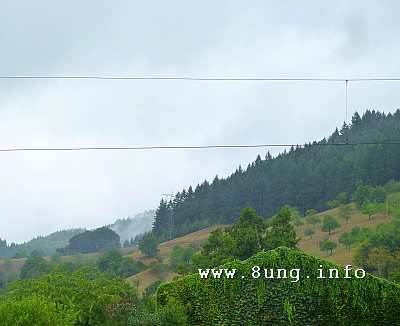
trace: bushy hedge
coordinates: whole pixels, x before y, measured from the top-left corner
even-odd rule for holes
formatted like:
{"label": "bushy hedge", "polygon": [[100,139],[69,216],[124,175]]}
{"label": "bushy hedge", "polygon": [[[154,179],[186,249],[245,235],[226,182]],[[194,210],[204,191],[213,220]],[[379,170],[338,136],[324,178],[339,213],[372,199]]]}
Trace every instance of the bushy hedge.
{"label": "bushy hedge", "polygon": [[67,307],[58,305],[57,304],[39,296],[33,295],[22,299],[10,298],[0,301],[0,325],[5,326],[74,326],[77,313]]}
{"label": "bushy hedge", "polygon": [[[238,269],[234,279],[221,278],[217,279],[201,279],[197,273],[167,284],[161,285],[157,293],[157,300],[159,304],[165,304],[170,298],[174,298],[185,306],[190,324],[195,325],[400,325],[400,287],[392,283],[368,274],[364,279],[358,279],[351,273],[352,278],[344,279],[344,269],[331,263],[299,251],[281,247],[272,251],[261,252],[242,262],[236,261],[225,264],[221,268]],[[251,275],[251,268],[256,265],[265,268],[284,268],[288,270],[299,267],[301,278],[297,283],[289,279],[265,279],[263,274],[257,279],[253,279]],[[339,268],[340,279],[317,279],[320,264],[327,275],[329,268]]]}
{"label": "bushy hedge", "polygon": [[[0,311],[7,311],[7,315],[10,320],[17,321],[21,319],[22,312],[27,321],[34,320],[38,313],[34,307],[40,308],[43,312],[47,310],[49,315],[54,316],[56,315],[64,320],[66,311],[70,316],[74,316],[73,325],[94,325],[98,326],[105,325],[127,325],[130,316],[135,313],[137,300],[136,293],[128,284],[121,279],[116,279],[92,269],[87,268],[71,273],[53,273],[34,279],[21,280],[11,284],[4,295],[0,297]],[[47,325],[45,322],[38,323],[32,325]],[[40,318],[47,318],[47,315],[40,314]],[[2,318],[0,314],[0,325],[2,325]],[[42,305],[46,301],[49,305]],[[22,325],[31,325],[27,323]]]}

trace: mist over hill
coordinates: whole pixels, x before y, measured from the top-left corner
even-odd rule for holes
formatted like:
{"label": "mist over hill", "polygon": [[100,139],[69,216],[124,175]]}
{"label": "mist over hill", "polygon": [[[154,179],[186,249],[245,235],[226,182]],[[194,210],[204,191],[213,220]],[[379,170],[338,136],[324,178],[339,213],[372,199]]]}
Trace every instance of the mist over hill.
{"label": "mist over hill", "polygon": [[112,224],[108,226],[108,227],[117,233],[120,237],[121,243],[125,242],[123,241],[134,239],[136,235],[147,232],[151,230],[155,215],[155,210],[147,210],[147,211],[133,215],[135,216],[117,220]]}
{"label": "mist over hill", "polygon": [[[57,249],[66,247],[69,243],[69,239],[87,230],[79,227],[74,229],[60,230],[44,236],[38,236],[29,241],[20,244],[12,243],[7,243],[7,241],[0,238],[0,258],[17,258],[29,256],[29,254],[35,251],[42,255],[49,256],[56,252]],[[112,224],[105,226],[116,232],[120,237],[122,243],[126,240],[134,239],[136,235],[151,230],[154,219],[155,211],[153,210],[150,210],[136,214],[132,217],[122,219],[118,219]]]}

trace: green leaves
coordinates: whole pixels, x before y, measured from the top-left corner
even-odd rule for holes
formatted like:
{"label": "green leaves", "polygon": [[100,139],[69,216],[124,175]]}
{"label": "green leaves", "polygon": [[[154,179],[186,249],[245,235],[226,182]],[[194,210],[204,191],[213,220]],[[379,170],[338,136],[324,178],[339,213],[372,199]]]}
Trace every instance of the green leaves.
{"label": "green leaves", "polygon": [[78,234],[69,239],[69,243],[64,250],[59,250],[66,254],[77,253],[86,253],[102,251],[120,248],[120,239],[119,235],[112,230],[107,227],[103,227],[90,231],[86,231]]}
{"label": "green leaves", "polygon": [[336,219],[329,215],[325,215],[324,219],[323,220],[321,230],[325,232],[328,232],[328,235],[331,235],[331,232],[341,226],[339,222]]}
{"label": "green leaves", "polygon": [[156,236],[155,236],[153,232],[148,232],[143,235],[139,243],[139,250],[147,256],[150,257],[155,257],[158,253],[158,240]]}
{"label": "green leaves", "polygon": [[38,277],[45,274],[49,272],[51,268],[50,264],[42,257],[39,255],[36,254],[29,256],[22,267],[20,273],[20,278],[23,279],[33,278]]}
{"label": "green leaves", "polygon": [[282,246],[295,248],[298,241],[294,228],[291,223],[292,217],[290,207],[283,207],[268,223],[258,216],[255,210],[249,207],[244,209],[236,223],[224,230],[218,229],[213,232],[203,245],[202,250],[200,255],[194,255],[192,261],[195,268],[212,267],[234,259],[245,259],[264,249],[273,249]]}
{"label": "green leaves", "polygon": [[369,220],[372,219],[373,215],[377,214],[379,211],[383,210],[380,204],[372,202],[367,201],[363,203],[361,207],[361,212],[366,215],[367,215]]}
{"label": "green leaves", "polygon": [[[280,247],[275,250],[261,252],[244,261],[231,261],[220,268],[236,269],[239,277],[232,279],[221,278],[217,279],[200,279],[197,273],[167,284],[162,284],[157,292],[157,301],[164,306],[173,297],[187,309],[188,324],[197,326],[204,325],[286,325],[290,324],[297,325],[393,325],[397,324],[400,313],[400,288],[394,284],[378,278],[368,275],[363,279],[352,278],[343,280],[344,272],[343,268],[299,251]],[[256,265],[262,269],[267,268],[283,268],[287,270],[294,268],[300,268],[302,277],[298,283],[293,283],[288,279],[266,279],[262,277],[255,279],[251,278],[251,268]],[[334,267],[339,270],[340,279],[317,279],[318,271],[321,264],[324,271]]]}
{"label": "green leaves", "polygon": [[270,227],[267,231],[265,237],[265,241],[264,249],[274,249],[278,247],[283,246],[290,248],[295,248],[299,240],[296,236],[295,230],[291,224],[292,216],[290,209],[284,205],[272,219],[270,223]]}
{"label": "green leaves", "polygon": [[[73,312],[76,317],[76,325],[125,325],[129,315],[135,311],[136,301],[136,294],[130,286],[122,280],[110,278],[106,275],[91,269],[84,269],[70,274],[54,273],[35,279],[24,280],[13,283],[9,288],[5,297],[1,298],[0,302],[10,302],[17,302],[15,305],[19,307],[18,302],[27,300],[33,296],[38,296],[48,302],[54,303],[56,306],[48,308],[55,310],[54,314],[61,316],[65,310]],[[30,309],[27,316],[34,316]]]}
{"label": "green leaves", "polygon": [[98,260],[97,265],[100,271],[108,273],[113,276],[116,276],[125,278],[132,275],[136,274],[142,270],[143,270],[144,266],[142,262],[136,261],[129,257],[123,257],[119,250],[113,250],[103,254]]}
{"label": "green leaves", "polygon": [[0,301],[0,318],[2,326],[69,326],[76,325],[77,317],[77,313],[73,310],[65,306],[59,305],[44,298],[33,294],[33,295],[19,299],[13,298],[9,298]]}
{"label": "green leaves", "polygon": [[320,241],[320,247],[321,251],[325,251],[330,253],[331,255],[333,252],[333,250],[337,248],[337,243],[331,240],[327,239]]}
{"label": "green leaves", "polygon": [[173,271],[183,274],[186,273],[189,267],[191,260],[192,257],[194,253],[194,249],[192,247],[188,247],[174,246],[170,254],[169,259],[169,263]]}

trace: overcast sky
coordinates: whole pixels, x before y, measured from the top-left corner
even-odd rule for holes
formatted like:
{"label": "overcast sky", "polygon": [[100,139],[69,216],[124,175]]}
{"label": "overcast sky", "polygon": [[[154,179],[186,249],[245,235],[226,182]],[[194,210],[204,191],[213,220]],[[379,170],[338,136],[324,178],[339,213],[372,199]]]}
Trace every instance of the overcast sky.
{"label": "overcast sky", "polygon": [[[81,75],[136,76],[249,77],[400,77],[399,54],[399,4],[394,1],[347,1],[291,1],[34,1],[2,0],[0,4],[0,75]],[[263,82],[114,81],[88,80],[0,80],[0,147],[125,146],[278,143],[303,143],[327,136],[345,120],[344,83]],[[18,242],[65,228],[100,226],[147,209],[155,209],[163,193],[177,191],[218,175],[227,176],[240,164],[247,166],[263,149],[109,152],[50,152],[0,153],[0,238]],[[373,108],[391,112],[400,106],[400,83],[359,83],[349,84],[349,111]]]}

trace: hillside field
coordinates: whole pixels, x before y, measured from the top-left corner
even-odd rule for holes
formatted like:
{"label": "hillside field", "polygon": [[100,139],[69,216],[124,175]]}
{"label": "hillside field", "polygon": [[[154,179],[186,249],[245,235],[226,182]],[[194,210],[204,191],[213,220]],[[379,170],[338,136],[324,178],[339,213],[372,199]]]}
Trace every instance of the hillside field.
{"label": "hillside field", "polygon": [[[167,282],[172,280],[177,274],[162,268],[159,263],[168,264],[168,257],[173,247],[178,245],[183,247],[190,246],[197,249],[206,240],[213,230],[227,226],[225,225],[215,225],[160,244],[159,258],[150,258],[146,257],[136,248],[123,249],[125,256],[141,261],[150,267],[137,274],[127,278],[128,282],[138,287],[139,293],[141,293],[149,286],[153,283],[160,280]],[[319,224],[314,227],[315,233],[312,237],[304,236],[303,232],[307,226],[306,224],[295,229],[300,240],[298,245],[301,250],[316,256],[326,259],[343,266],[347,264],[354,265],[353,258],[357,246],[353,246],[350,250],[339,244],[337,248],[332,255],[327,255],[319,249],[319,242],[327,237],[327,233],[321,231],[321,225]],[[349,231],[355,226],[375,229],[379,224],[389,222],[392,218],[383,214],[377,214],[370,220],[352,205],[351,217],[348,223],[339,217],[339,209],[337,208],[321,212],[316,215],[322,219],[328,214],[338,219],[341,225],[341,227],[333,231],[330,238],[337,242],[342,233]],[[88,264],[93,264],[101,253],[84,254],[67,256],[61,256],[60,259],[65,262],[70,261],[80,262]],[[6,268],[18,271],[22,266],[25,260],[24,258],[16,259],[0,260],[0,271]],[[49,260],[50,256],[45,258]]]}
{"label": "hillside field", "polygon": [[[159,249],[159,258],[157,259],[144,257],[142,253],[137,250],[135,250],[128,255],[147,264],[157,263],[158,261],[164,264],[168,264],[168,257],[173,247],[178,245],[183,247],[187,246],[191,246],[198,249],[205,240],[206,240],[213,230],[224,227],[224,225],[218,225],[203,229],[169,241],[160,244]],[[127,277],[128,282],[137,286],[139,293],[141,293],[149,286],[153,283],[160,280],[168,282],[172,280],[178,274],[168,271],[161,271],[156,267],[152,267],[128,278]]]}
{"label": "hillside field", "polygon": [[[321,231],[321,226],[319,223],[315,228],[315,234],[311,237],[302,235],[307,224],[296,228],[297,235],[300,239],[298,245],[301,250],[316,256],[333,262],[343,266],[347,264],[354,265],[353,257],[357,247],[353,245],[350,250],[339,244],[337,248],[332,255],[327,255],[319,249],[319,241],[327,238],[327,233]],[[348,223],[339,217],[339,209],[337,208],[315,214],[322,219],[326,215],[331,215],[339,220],[341,227],[333,231],[329,238],[337,242],[342,233],[350,231],[355,226],[375,229],[379,224],[389,222],[392,217],[381,214],[377,214],[370,220],[351,204],[351,217]],[[202,242],[208,237],[213,230],[224,227],[224,225],[220,225],[211,227],[189,234],[161,244],[160,247],[160,260],[164,263],[168,263],[168,256],[175,245],[199,247]],[[153,268],[150,268],[128,278],[129,283],[137,285],[140,294],[146,287],[159,280],[170,282],[177,274],[165,271],[160,272]],[[145,259],[140,252],[135,251],[131,254],[134,258],[149,263],[156,262],[156,259]]]}

